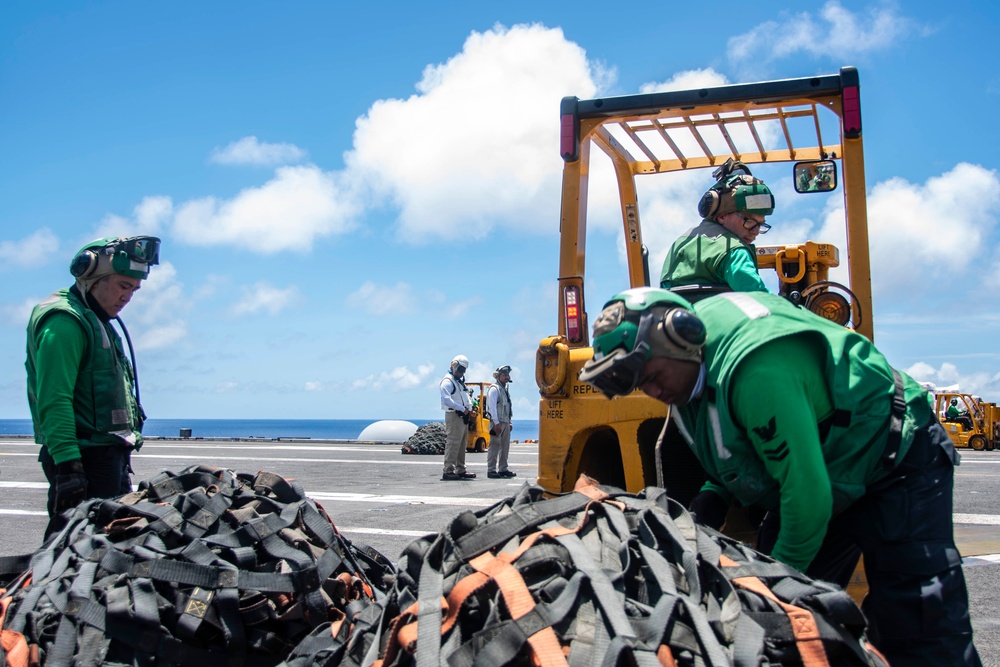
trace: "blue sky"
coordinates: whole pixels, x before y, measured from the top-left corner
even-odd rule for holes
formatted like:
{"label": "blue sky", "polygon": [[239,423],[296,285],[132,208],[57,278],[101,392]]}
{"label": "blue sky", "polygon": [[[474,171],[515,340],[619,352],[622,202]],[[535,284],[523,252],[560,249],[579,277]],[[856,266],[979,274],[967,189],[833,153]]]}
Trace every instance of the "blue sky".
{"label": "blue sky", "polygon": [[[992,1],[943,3],[761,2],[735,7],[703,3],[624,5],[602,2],[405,3],[291,2],[8,2],[0,10],[0,332],[0,418],[28,418],[24,386],[24,329],[31,306],[55,289],[71,284],[68,262],[83,243],[105,235],[155,234],[163,238],[162,261],[122,315],[136,344],[144,407],[155,418],[436,418],[440,414],[436,385],[455,353],[471,358],[470,380],[486,380],[497,365],[512,364],[515,418],[537,419],[534,355],[539,339],[555,333],[559,202],[558,103],[563,95],[586,97],[830,73],[854,64],[861,76],[877,343],[893,364],[924,381],[953,385],[1000,402],[1000,186],[996,116],[1000,85],[994,50],[1000,12]],[[840,241],[837,200],[792,195],[789,167],[776,166],[762,174],[779,195],[767,242]],[[697,222],[696,203],[711,178],[706,172],[640,193],[645,239],[657,267],[674,236]],[[587,263],[591,308],[624,286],[619,227],[605,183],[592,182],[590,249],[604,248],[606,257]]]}

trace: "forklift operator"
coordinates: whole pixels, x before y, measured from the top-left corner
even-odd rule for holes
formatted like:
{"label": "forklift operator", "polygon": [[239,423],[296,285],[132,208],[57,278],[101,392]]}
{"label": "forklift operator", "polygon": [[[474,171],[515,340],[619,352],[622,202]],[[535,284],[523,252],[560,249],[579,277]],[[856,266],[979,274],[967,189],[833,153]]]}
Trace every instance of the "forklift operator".
{"label": "forklift operator", "polygon": [[765,222],[765,216],[772,215],[774,208],[774,197],[764,182],[752,176],[748,167],[731,159],[712,174],[718,181],[702,196],[697,209],[703,219],[699,225],[689,230],[674,242],[663,264],[660,286],[666,288],[701,285],[745,292],[768,292],[758,272],[754,242],[758,235],[766,233],[772,227]]}
{"label": "forklift operator", "polygon": [[[959,458],[931,408],[927,392],[908,376],[893,369],[867,338],[812,314],[777,295],[730,292],[691,303],[668,290],[638,287],[612,297],[594,323],[594,354],[579,376],[610,397],[640,389],[651,397],[673,406],[671,417],[710,478],[691,505],[701,507],[699,520],[719,528],[730,498],[777,513],[771,556],[814,577],[845,586],[862,553],[870,591],[863,604],[873,643],[893,665],[981,665],[973,643],[966,586],[952,528],[953,475]],[[768,551],[768,535],[761,534],[761,551]]]}
{"label": "forklift operator", "polygon": [[973,427],[972,421],[967,412],[962,410],[958,406],[958,399],[952,398],[946,413],[945,421],[959,423],[967,430],[971,430]]}

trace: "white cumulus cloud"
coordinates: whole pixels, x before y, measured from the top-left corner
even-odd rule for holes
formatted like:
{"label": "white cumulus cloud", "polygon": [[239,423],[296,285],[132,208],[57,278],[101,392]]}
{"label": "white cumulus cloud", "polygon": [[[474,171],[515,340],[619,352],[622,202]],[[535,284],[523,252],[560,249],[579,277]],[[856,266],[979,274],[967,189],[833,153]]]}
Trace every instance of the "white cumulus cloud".
{"label": "white cumulus cloud", "polygon": [[911,34],[921,34],[928,31],[911,19],[899,14],[895,6],[886,3],[865,8],[863,12],[851,12],[835,0],[822,4],[817,17],[807,11],[784,16],[781,20],[767,21],[742,34],[729,38],[727,45],[727,53],[731,63],[742,74],[759,78],[762,67],[776,60],[797,54],[828,58],[839,62],[851,62],[868,53],[885,49]]}
{"label": "white cumulus cloud", "polygon": [[84,243],[92,239],[111,237],[127,237],[144,235],[159,236],[167,226],[174,213],[172,199],[167,196],[149,196],[142,199],[139,204],[135,206],[130,217],[124,217],[113,214],[106,215],[98,225],[94,232]]}
{"label": "white cumulus cloud", "polygon": [[148,278],[143,281],[141,287],[121,315],[129,330],[137,350],[149,350],[166,348],[188,336],[187,318],[191,307],[190,299],[185,293],[183,284],[179,281],[176,269],[171,262],[164,262],[152,268]]}
{"label": "white cumulus cloud", "polygon": [[296,303],[300,298],[300,292],[296,286],[290,286],[286,288],[278,288],[265,281],[258,281],[251,287],[244,287],[242,298],[229,310],[235,316],[250,315],[264,312],[272,316],[276,315],[286,308]]}
{"label": "white cumulus cloud", "polygon": [[558,209],[559,185],[562,163],[557,150],[559,139],[558,108],[562,96],[593,97],[605,72],[587,59],[584,49],[566,39],[561,30],[535,25],[519,25],[509,28],[501,26],[468,36],[461,52],[444,63],[426,67],[415,96],[377,101],[357,123],[353,150],[345,156],[349,169],[366,181],[380,201],[389,200],[399,208],[400,236],[411,241],[485,236],[500,220],[508,228],[527,230],[556,229],[557,221],[550,212]]}
{"label": "white cumulus cloud", "polygon": [[348,305],[373,315],[401,314],[411,312],[413,308],[413,293],[411,285],[401,281],[392,286],[377,285],[371,281],[366,281],[356,290],[347,296]]}
{"label": "white cumulus cloud", "polygon": [[419,365],[416,370],[412,371],[406,366],[400,366],[388,371],[384,371],[378,374],[374,374],[352,381],[352,389],[370,389],[374,390],[387,389],[391,391],[399,391],[418,387],[425,383],[435,369],[433,364]]}
{"label": "white cumulus cloud", "polygon": [[317,238],[344,233],[354,228],[355,199],[336,174],[326,173],[314,166],[279,167],[273,179],[259,187],[247,188],[228,201],[209,197],[190,201],[180,206],[175,217],[173,231],[181,241],[196,245],[230,244],[267,255],[283,251],[308,252]]}
{"label": "white cumulus cloud", "polygon": [[[1000,212],[1000,179],[995,171],[976,165],[960,163],[944,174],[930,178],[924,184],[912,183],[899,176],[876,184],[867,197],[869,239],[872,261],[872,279],[881,291],[919,292],[932,287],[932,281],[947,276],[956,277],[973,273],[978,276],[984,262],[993,260],[994,249],[987,242],[993,235]],[[822,231],[818,236],[846,250],[843,201],[838,199],[827,214]]]}
{"label": "white cumulus cloud", "polygon": [[[409,242],[456,241],[485,237],[496,224],[513,230],[555,233],[559,222],[550,212],[558,210],[562,161],[558,154],[559,131],[558,110],[562,96],[592,97],[613,81],[615,74],[599,62],[588,60],[582,47],[566,39],[561,30],[537,25],[495,26],[492,30],[471,33],[460,52],[443,63],[428,65],[410,98],[377,100],[357,122],[352,148],[345,156],[345,170],[325,172],[314,165],[287,165],[305,158],[305,152],[292,144],[268,144],[251,135],[213,152],[212,162],[279,165],[272,179],[227,198],[210,196],[173,204],[167,198],[159,202],[172,220],[170,230],[179,242],[202,246],[229,245],[264,254],[308,250],[316,239],[351,232],[365,208],[388,208],[397,212],[399,238]],[[138,213],[129,219],[109,215],[104,228],[138,227]]]}
{"label": "white cumulus cloud", "polygon": [[248,165],[271,166],[301,162],[307,157],[307,152],[293,144],[285,143],[272,143],[262,142],[255,136],[246,136],[221,148],[217,147],[212,152],[209,159],[213,163],[229,165]]}
{"label": "white cumulus cloud", "polygon": [[58,238],[49,228],[43,228],[24,238],[16,241],[0,241],[0,266],[6,269],[36,267],[46,264],[56,258],[60,261],[68,261],[60,255],[60,243]]}
{"label": "white cumulus cloud", "polygon": [[18,303],[0,304],[0,311],[3,315],[1,322],[5,325],[20,329],[24,329],[27,326],[32,310],[45,296],[27,298]]}
{"label": "white cumulus cloud", "polygon": [[683,71],[676,73],[669,79],[663,82],[648,82],[641,85],[639,92],[643,94],[672,91],[698,89],[704,87],[727,85],[729,81],[726,76],[710,68]]}
{"label": "white cumulus cloud", "polygon": [[918,362],[904,371],[918,382],[931,384],[940,389],[947,388],[955,388],[959,391],[993,400],[1000,391],[1000,373],[993,373],[981,371],[968,374],[962,374],[955,365],[949,362],[944,362],[937,368],[930,364],[923,362]]}

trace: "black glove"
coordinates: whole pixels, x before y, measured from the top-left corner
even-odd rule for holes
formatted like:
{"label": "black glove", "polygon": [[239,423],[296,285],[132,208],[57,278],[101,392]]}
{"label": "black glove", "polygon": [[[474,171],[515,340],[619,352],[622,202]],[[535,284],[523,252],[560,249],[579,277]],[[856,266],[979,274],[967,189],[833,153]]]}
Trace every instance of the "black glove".
{"label": "black glove", "polygon": [[53,483],[54,491],[54,509],[53,514],[59,514],[68,509],[75,507],[87,498],[87,481],[83,465],[81,460],[77,459],[72,461],[57,464]]}
{"label": "black glove", "polygon": [[695,514],[698,522],[719,531],[725,522],[729,507],[728,503],[718,494],[712,491],[704,490],[696,495],[690,503],[688,509]]}

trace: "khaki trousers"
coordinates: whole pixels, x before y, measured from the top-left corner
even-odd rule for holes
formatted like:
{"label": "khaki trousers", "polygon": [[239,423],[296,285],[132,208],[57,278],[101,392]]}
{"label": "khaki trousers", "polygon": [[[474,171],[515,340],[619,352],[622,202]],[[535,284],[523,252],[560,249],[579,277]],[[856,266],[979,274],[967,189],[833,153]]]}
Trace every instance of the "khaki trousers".
{"label": "khaki trousers", "polygon": [[501,431],[499,435],[491,435],[490,441],[490,445],[487,451],[487,466],[489,472],[504,472],[508,470],[508,456],[510,444],[511,426],[509,423],[501,424]]}
{"label": "khaki trousers", "polygon": [[468,437],[468,427],[464,422],[460,413],[448,410],[445,414],[446,439],[444,459],[444,473],[456,473],[461,474],[466,472],[465,460]]}

